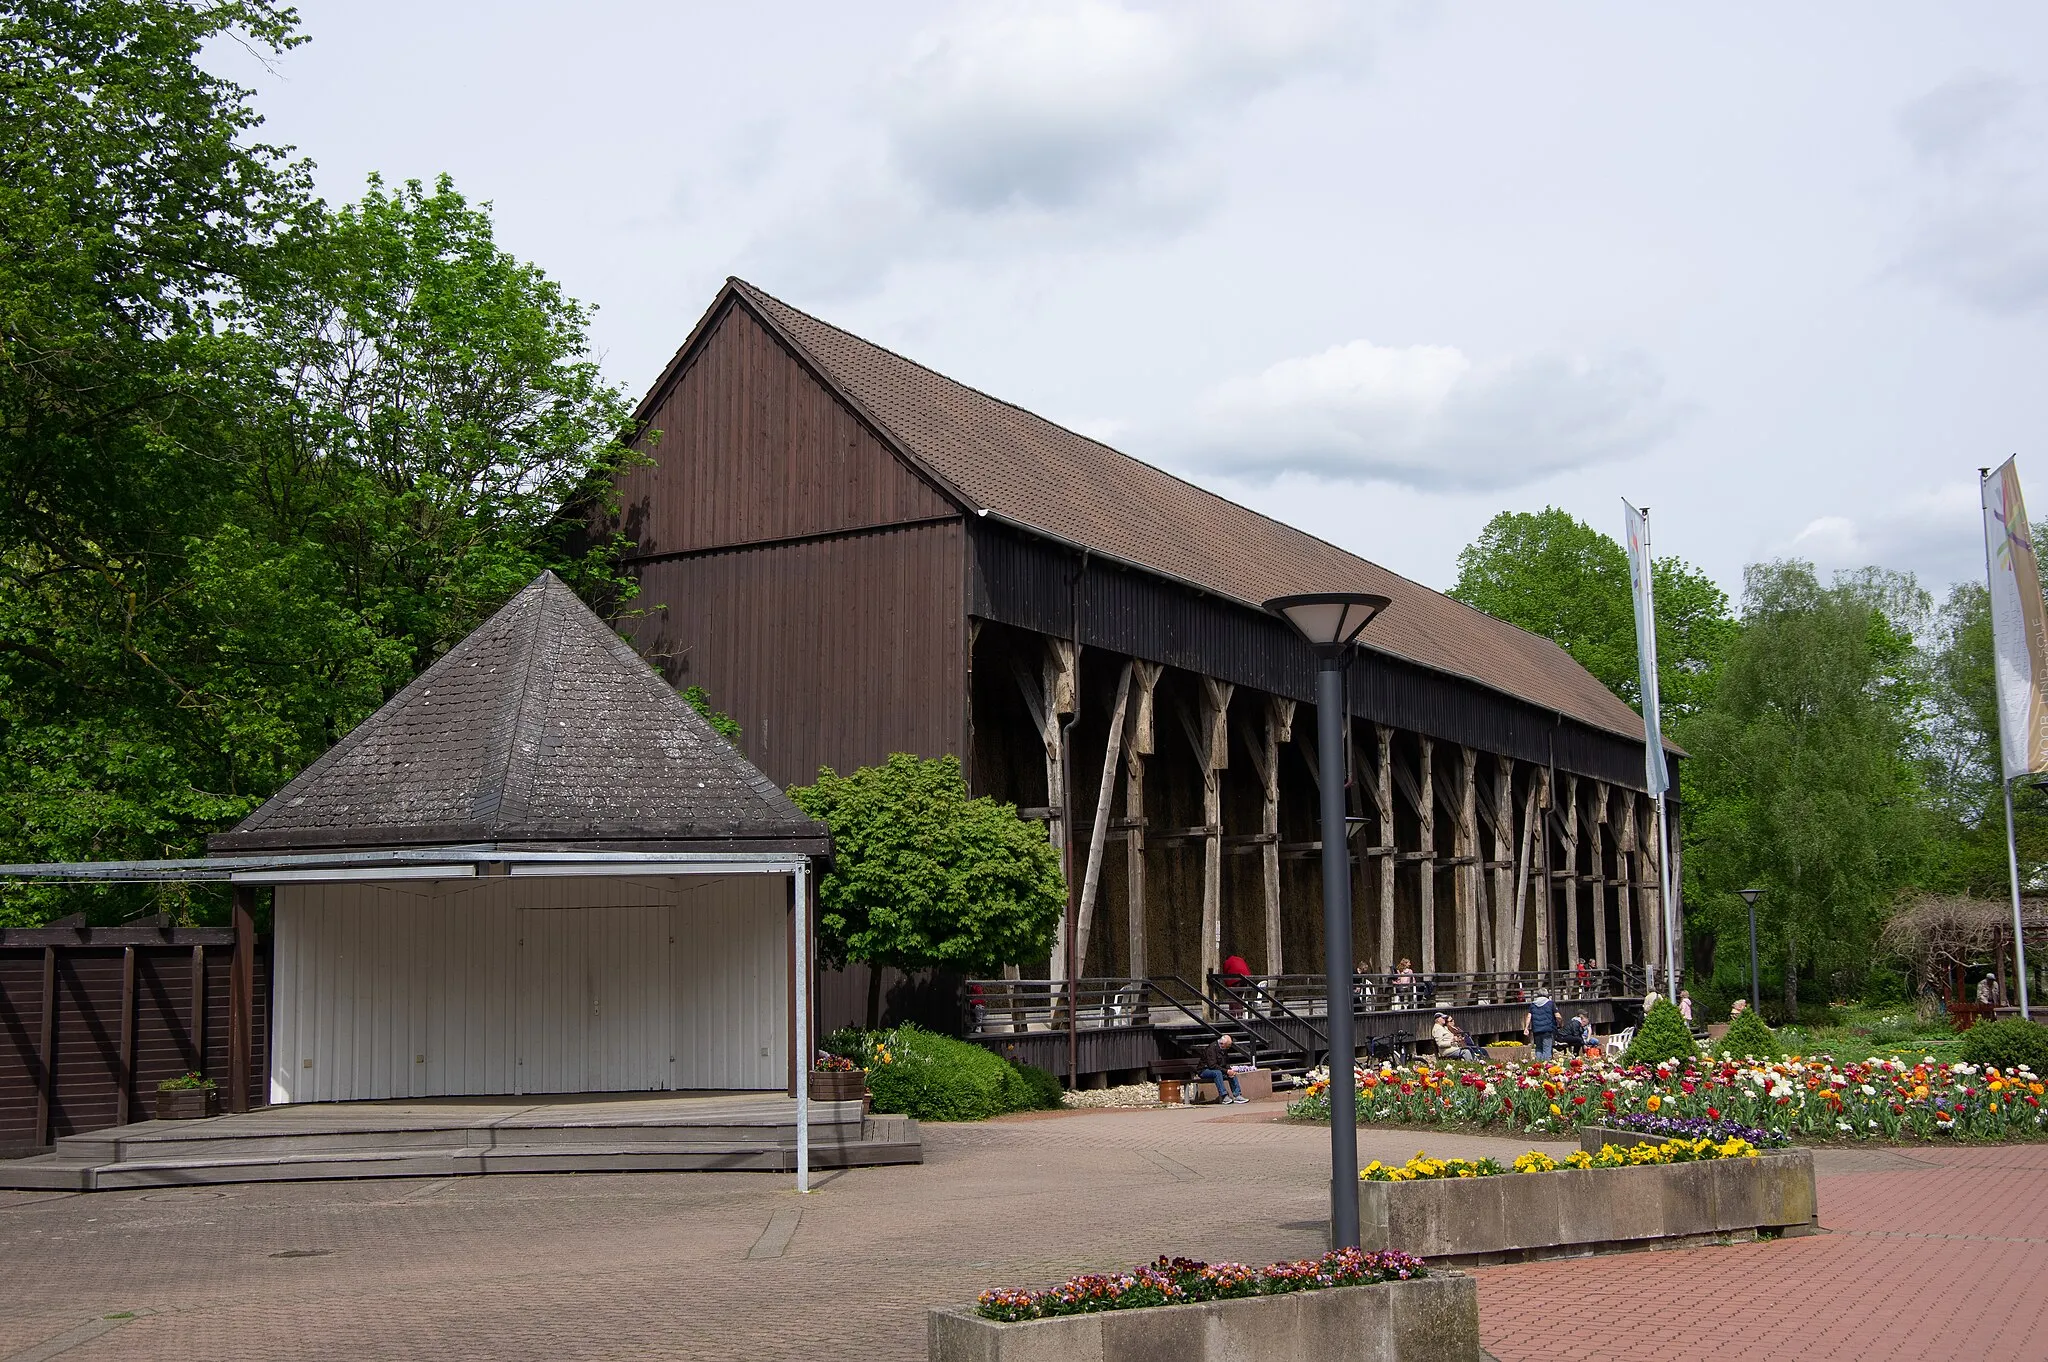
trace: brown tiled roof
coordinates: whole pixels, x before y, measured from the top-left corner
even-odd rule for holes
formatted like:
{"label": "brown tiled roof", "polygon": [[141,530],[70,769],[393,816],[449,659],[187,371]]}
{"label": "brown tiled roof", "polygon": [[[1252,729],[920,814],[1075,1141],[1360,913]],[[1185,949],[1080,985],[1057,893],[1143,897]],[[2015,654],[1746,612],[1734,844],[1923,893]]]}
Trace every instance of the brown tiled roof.
{"label": "brown tiled roof", "polygon": [[977,391],[787,305],[742,280],[729,286],[907,455],[974,509],[987,512],[1257,608],[1280,594],[1355,589],[1389,596],[1393,604],[1367,634],[1368,647],[1471,680],[1602,729],[1640,740],[1641,719],[1559,647],[1299,530],[1238,505],[1093,440]]}
{"label": "brown tiled roof", "polygon": [[210,839],[212,851],[523,842],[662,845],[673,849],[825,851],[829,836],[668,685],[552,573],[543,574],[229,833]]}

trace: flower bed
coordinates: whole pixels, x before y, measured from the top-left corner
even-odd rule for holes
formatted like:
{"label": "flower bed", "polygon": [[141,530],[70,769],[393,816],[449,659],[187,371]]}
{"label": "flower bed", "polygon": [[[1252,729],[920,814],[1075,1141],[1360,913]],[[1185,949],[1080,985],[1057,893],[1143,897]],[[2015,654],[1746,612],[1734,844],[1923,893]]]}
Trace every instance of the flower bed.
{"label": "flower bed", "polygon": [[1472,1264],[1574,1255],[1633,1247],[1674,1247],[1726,1239],[1811,1230],[1818,1213],[1810,1152],[1802,1150],[1764,1154],[1743,1140],[1647,1140],[1639,1145],[1607,1144],[1558,1159],[1534,1151],[1516,1159],[1511,1170],[1493,1161],[1436,1160],[1421,1154],[1400,1169],[1374,1164],[1359,1176],[1359,1213],[1364,1242],[1371,1248],[1397,1248],[1445,1263]]}
{"label": "flower bed", "polygon": [[1703,1138],[1628,1145],[1605,1144],[1596,1151],[1576,1151],[1559,1160],[1537,1150],[1518,1156],[1510,1168],[1489,1157],[1475,1160],[1433,1158],[1420,1151],[1403,1166],[1390,1166],[1376,1160],[1358,1173],[1363,1182],[1400,1182],[1554,1172],[1563,1169],[1583,1170],[1665,1165],[1759,1156],[1755,1145],[1737,1137],[1719,1141]]}
{"label": "flower bed", "polygon": [[1042,1292],[985,1292],[977,1306],[930,1311],[928,1357],[934,1362],[1037,1362],[1054,1357],[1084,1362],[1129,1362],[1170,1357],[1179,1362],[1211,1362],[1255,1356],[1281,1362],[1321,1362],[1335,1356],[1362,1362],[1480,1362],[1475,1279],[1458,1273],[1429,1271],[1406,1253],[1346,1249],[1314,1259],[1259,1268],[1164,1258],[1128,1273],[1085,1275]]}
{"label": "flower bed", "polygon": [[[2039,1138],[2048,1131],[2043,1082],[2031,1069],[1889,1059],[1839,1064],[1825,1057],[1770,1062],[1701,1060],[1629,1067],[1606,1059],[1575,1058],[1544,1064],[1477,1064],[1440,1068],[1425,1064],[1356,1070],[1359,1121],[1566,1134],[1585,1122],[1613,1125],[1635,1116],[1728,1123],[1774,1136],[1828,1139],[1936,1139],[2007,1140]],[[1298,1119],[1329,1120],[1328,1074],[1318,1073],[1288,1114]]]}
{"label": "flower bed", "polygon": [[1067,1315],[1361,1285],[1427,1276],[1421,1260],[1397,1251],[1367,1253],[1355,1248],[1330,1251],[1318,1259],[1279,1263],[1260,1269],[1237,1263],[1210,1264],[1185,1258],[1163,1256],[1128,1273],[1082,1275],[1040,1292],[990,1290],[978,1297],[976,1311],[984,1318],[1007,1322]]}

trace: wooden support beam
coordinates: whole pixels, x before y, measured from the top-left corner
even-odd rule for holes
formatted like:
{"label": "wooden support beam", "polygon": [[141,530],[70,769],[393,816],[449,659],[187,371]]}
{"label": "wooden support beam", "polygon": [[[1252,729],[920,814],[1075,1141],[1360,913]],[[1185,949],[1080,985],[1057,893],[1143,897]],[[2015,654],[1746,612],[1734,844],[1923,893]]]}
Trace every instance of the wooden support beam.
{"label": "wooden support beam", "polygon": [[1595,967],[1604,972],[1608,966],[1610,953],[1608,944],[1606,872],[1604,846],[1607,817],[1607,800],[1608,788],[1605,782],[1595,781],[1591,783],[1593,803],[1589,820],[1592,899],[1592,923],[1594,931],[1594,953]]}
{"label": "wooden support beam", "polygon": [[[1045,755],[1048,839],[1059,856],[1063,879],[1073,874],[1066,823],[1067,800],[1063,777],[1065,736],[1061,719],[1076,710],[1079,647],[1071,640],[1044,638],[1044,651],[1036,680],[1021,662],[1016,664],[1018,685],[1038,729]],[[1061,981],[1066,977],[1066,921],[1062,913],[1049,961],[1049,979]]]}
{"label": "wooden support beam", "polygon": [[1537,969],[1545,971],[1555,968],[1553,902],[1549,872],[1551,859],[1549,825],[1552,796],[1550,774],[1548,768],[1538,768],[1535,779],[1537,795],[1532,807],[1534,826],[1534,864],[1541,890],[1534,907],[1536,911]]}
{"label": "wooden support beam", "polygon": [[1122,736],[1133,673],[1133,664],[1127,662],[1120,673],[1105,744],[1105,756],[1095,806],[1088,853],[1077,911],[1076,926],[1076,960],[1083,977],[1087,975],[1087,952],[1115,781],[1123,747]]}
{"label": "wooden support beam", "polygon": [[1380,818],[1380,846],[1373,849],[1373,854],[1380,856],[1379,885],[1379,930],[1378,959],[1380,973],[1391,974],[1395,961],[1395,857],[1396,837],[1392,786],[1391,731],[1387,726],[1374,725],[1377,747],[1377,766],[1373,792]]}
{"label": "wooden support beam", "polygon": [[1647,962],[1655,973],[1665,969],[1667,948],[1661,877],[1661,845],[1656,824],[1658,803],[1647,795],[1642,801],[1642,835],[1640,839],[1645,872],[1641,895],[1646,924]]}
{"label": "wooden support beam", "polygon": [[206,963],[203,945],[194,945],[191,950],[190,978],[191,992],[190,1018],[188,1031],[193,1055],[192,1071],[203,1074],[207,1071],[205,1020],[206,982]]}
{"label": "wooden support beam", "polygon": [[1564,968],[1575,968],[1581,958],[1581,951],[1577,873],[1579,838],[1579,813],[1576,775],[1567,773],[1563,778],[1562,804],[1564,809],[1563,876],[1567,917],[1566,938],[1568,957]]}
{"label": "wooden support beam", "polygon": [[1413,795],[1420,819],[1421,884],[1420,889],[1421,969],[1425,974],[1437,971],[1437,953],[1435,898],[1435,829],[1433,740],[1420,736],[1419,788]]}
{"label": "wooden support beam", "polygon": [[1522,955],[1520,934],[1511,934],[1514,922],[1514,849],[1513,760],[1496,754],[1495,763],[1493,814],[1488,820],[1493,837],[1494,855],[1489,867],[1493,871],[1494,971],[1508,972],[1520,969]]}
{"label": "wooden support beam", "polygon": [[1199,678],[1201,710],[1198,729],[1191,733],[1203,777],[1204,840],[1200,978],[1205,980],[1221,968],[1220,922],[1222,813],[1221,806],[1221,773],[1228,765],[1228,710],[1235,686],[1206,676]]}
{"label": "wooden support beam", "polygon": [[[1476,754],[1471,747],[1460,745],[1459,750],[1455,825],[1453,885],[1459,970],[1467,974],[1477,973],[1481,969],[1482,945],[1480,926],[1476,778]],[[1490,958],[1490,948],[1483,953]]]}
{"label": "wooden support beam", "polygon": [[122,989],[118,1025],[118,1058],[115,1125],[125,1125],[131,1120],[131,1096],[134,1079],[134,1049],[137,958],[135,946],[126,946],[123,951]]}
{"label": "wooden support beam", "polygon": [[255,895],[253,886],[237,885],[232,888],[233,920],[236,938],[230,973],[230,1057],[227,1102],[229,1112],[247,1112],[253,1078],[253,982],[255,931],[252,914]]}
{"label": "wooden support beam", "polygon": [[38,1045],[37,1104],[35,1135],[35,1143],[40,1145],[52,1143],[51,1108],[54,1100],[57,981],[57,962],[55,946],[45,945],[43,957],[41,1015]]}
{"label": "wooden support beam", "polygon": [[1268,974],[1284,974],[1279,844],[1280,812],[1280,748],[1291,740],[1296,701],[1268,695],[1261,743],[1254,744],[1262,789],[1262,830],[1260,837],[1265,916],[1265,969]]}
{"label": "wooden support beam", "polygon": [[[1520,850],[1517,861],[1512,920],[1509,939],[1513,944],[1513,969],[1520,969],[1528,902],[1528,891],[1534,840],[1539,828],[1538,802],[1542,773],[1540,769],[1532,772],[1525,798],[1525,809],[1520,838]],[[1547,932],[1539,932],[1537,967],[1542,968],[1542,948],[1547,942]]]}
{"label": "wooden support beam", "polygon": [[1630,887],[1630,861],[1636,846],[1634,811],[1635,792],[1624,790],[1619,793],[1620,813],[1616,837],[1616,887],[1620,943],[1620,962],[1624,968],[1636,963],[1632,897]]}

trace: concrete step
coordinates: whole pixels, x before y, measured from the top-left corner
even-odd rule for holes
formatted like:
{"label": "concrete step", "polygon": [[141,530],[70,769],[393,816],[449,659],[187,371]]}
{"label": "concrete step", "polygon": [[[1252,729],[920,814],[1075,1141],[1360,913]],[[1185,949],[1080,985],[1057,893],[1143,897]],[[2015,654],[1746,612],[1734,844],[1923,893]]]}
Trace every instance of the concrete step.
{"label": "concrete step", "polygon": [[[700,1138],[694,1140],[605,1138],[581,1141],[553,1138],[570,1132],[547,1131],[548,1139],[527,1142],[511,1137],[535,1132],[495,1132],[503,1138],[492,1144],[405,1144],[317,1150],[277,1139],[268,1150],[223,1151],[213,1142],[159,1142],[149,1156],[133,1150],[123,1159],[92,1162],[63,1152],[0,1163],[0,1187],[46,1190],[87,1191],[267,1181],[437,1177],[505,1173],[701,1171],[794,1171],[794,1146],[760,1140]],[[922,1162],[922,1141],[915,1122],[904,1117],[876,1117],[856,1127],[831,1126],[831,1139],[814,1130],[809,1154],[813,1168],[834,1168]]]}
{"label": "concrete step", "polygon": [[[298,1134],[242,1135],[228,1129],[215,1138],[179,1139],[149,1138],[93,1141],[91,1152],[59,1142],[59,1152],[68,1158],[99,1163],[185,1159],[265,1158],[288,1154],[334,1154],[366,1150],[461,1151],[516,1145],[571,1145],[612,1144],[695,1146],[706,1144],[743,1144],[794,1148],[794,1126],[635,1125],[599,1127],[532,1127],[383,1131],[323,1131]],[[812,1123],[812,1143],[843,1143],[862,1139],[863,1122]]]}

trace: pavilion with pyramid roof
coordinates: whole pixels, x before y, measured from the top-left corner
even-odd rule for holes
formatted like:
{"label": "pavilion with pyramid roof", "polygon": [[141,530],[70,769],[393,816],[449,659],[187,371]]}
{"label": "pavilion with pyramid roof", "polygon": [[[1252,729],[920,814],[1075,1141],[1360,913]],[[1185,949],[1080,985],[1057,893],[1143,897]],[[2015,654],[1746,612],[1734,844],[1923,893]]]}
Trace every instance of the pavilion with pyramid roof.
{"label": "pavilion with pyramid roof", "polygon": [[[803,1101],[797,1037],[810,1034],[815,864],[831,852],[828,828],[806,815],[553,574],[545,572],[236,827],[211,839],[204,860],[0,867],[10,879],[230,881],[235,893],[236,945],[227,1013],[235,1044],[221,1085],[227,1106],[581,1093],[784,1092]],[[258,962],[252,911],[267,887],[272,927],[267,962]]]}

